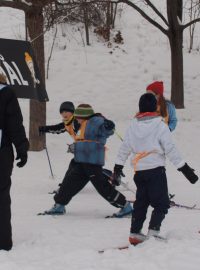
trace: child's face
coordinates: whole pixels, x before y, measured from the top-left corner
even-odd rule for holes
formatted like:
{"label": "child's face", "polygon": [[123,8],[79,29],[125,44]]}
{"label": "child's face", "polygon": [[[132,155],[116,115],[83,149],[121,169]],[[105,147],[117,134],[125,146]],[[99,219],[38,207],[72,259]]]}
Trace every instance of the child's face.
{"label": "child's face", "polygon": [[63,111],[61,114],[61,115],[63,119],[64,120],[68,120],[72,117],[73,113],[71,112]]}

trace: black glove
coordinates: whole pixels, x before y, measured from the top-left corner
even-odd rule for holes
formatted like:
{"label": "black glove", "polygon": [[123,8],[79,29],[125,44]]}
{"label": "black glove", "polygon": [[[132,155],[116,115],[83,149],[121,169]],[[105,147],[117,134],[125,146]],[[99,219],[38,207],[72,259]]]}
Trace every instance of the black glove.
{"label": "black glove", "polygon": [[21,168],[24,166],[25,166],[25,165],[27,162],[28,157],[27,153],[22,153],[24,154],[17,154],[16,160],[20,160],[17,164],[18,167]]}
{"label": "black glove", "polygon": [[40,126],[38,130],[39,130],[39,134],[40,136],[45,134],[47,130],[46,127],[47,126]]}
{"label": "black glove", "polygon": [[189,183],[195,184],[197,182],[198,178],[198,177],[194,172],[195,170],[190,167],[186,162],[183,167],[179,168],[178,171],[181,171],[186,178],[191,182]]}
{"label": "black glove", "polygon": [[113,121],[106,119],[104,121],[104,125],[107,130],[113,130],[115,127],[115,125]]}
{"label": "black glove", "polygon": [[73,142],[72,144],[68,144],[68,148],[67,153],[71,153],[74,154],[75,150],[75,145]]}
{"label": "black glove", "polygon": [[121,177],[125,177],[125,176],[122,170],[124,168],[122,167],[124,166],[115,164],[114,169],[113,175],[112,178],[112,184],[116,186],[119,186],[121,183]]}

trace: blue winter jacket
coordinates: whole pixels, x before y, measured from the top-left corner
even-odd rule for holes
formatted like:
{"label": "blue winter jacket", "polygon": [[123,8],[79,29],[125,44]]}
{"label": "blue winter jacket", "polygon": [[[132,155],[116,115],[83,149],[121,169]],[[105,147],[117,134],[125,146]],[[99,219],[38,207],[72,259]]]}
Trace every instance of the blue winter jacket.
{"label": "blue winter jacket", "polygon": [[90,142],[85,141],[77,141],[75,144],[75,148],[74,159],[76,162],[93,164],[97,165],[101,165],[103,166],[105,162],[105,145],[108,137],[112,135],[113,135],[114,131],[106,129],[104,125],[104,118],[100,116],[94,116],[88,120],[85,131],[85,140],[90,140]]}
{"label": "blue winter jacket", "polygon": [[167,107],[169,118],[169,122],[168,124],[170,131],[176,130],[175,129],[177,125],[177,123],[176,110],[174,105],[171,101],[167,101]]}

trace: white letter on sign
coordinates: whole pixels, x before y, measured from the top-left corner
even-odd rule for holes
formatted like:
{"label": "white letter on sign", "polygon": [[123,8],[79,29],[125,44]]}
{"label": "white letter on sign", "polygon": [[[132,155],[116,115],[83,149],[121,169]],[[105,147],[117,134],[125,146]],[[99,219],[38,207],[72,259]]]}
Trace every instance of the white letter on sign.
{"label": "white letter on sign", "polygon": [[12,61],[12,63],[16,70],[19,76],[22,83],[22,85],[27,86],[29,85],[28,81],[24,80],[22,75],[18,67],[15,62]]}
{"label": "white letter on sign", "polygon": [[20,86],[22,84],[19,78],[13,69],[8,63],[4,61],[3,63],[9,75],[11,84],[14,85],[15,85],[15,82],[14,81],[16,80]]}

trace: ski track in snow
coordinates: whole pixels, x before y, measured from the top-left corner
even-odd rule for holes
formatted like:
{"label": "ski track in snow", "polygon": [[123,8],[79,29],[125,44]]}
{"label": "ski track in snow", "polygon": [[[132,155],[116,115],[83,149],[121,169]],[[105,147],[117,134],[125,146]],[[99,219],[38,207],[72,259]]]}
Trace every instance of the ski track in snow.
{"label": "ski track in snow", "polygon": [[[55,175],[55,180],[51,180],[46,156],[44,151],[39,153],[30,153],[29,162],[23,170],[16,168],[13,173],[12,200],[12,214],[14,247],[11,252],[0,252],[0,270],[62,270],[66,269],[75,270],[162,270],[199,270],[200,260],[199,252],[200,248],[200,212],[196,211],[172,208],[163,223],[161,234],[169,239],[167,244],[152,239],[138,246],[122,251],[111,248],[128,244],[130,219],[104,219],[104,217],[113,213],[116,209],[103,200],[95,191],[90,184],[78,195],[74,198],[67,208],[67,215],[59,217],[37,216],[37,213],[49,208],[53,203],[52,196],[47,193],[56,189],[65,172],[71,157],[67,152],[66,144],[70,142],[70,138],[65,134],[60,135],[47,135],[47,144]],[[56,123],[60,121],[58,110],[60,103],[66,100],[72,100],[77,105],[83,102],[91,103],[96,111],[103,112],[107,117],[116,120],[117,130],[122,136],[132,117],[137,111],[137,105],[140,95],[144,92],[146,85],[154,80],[163,80],[166,88],[166,96],[169,97],[170,81],[170,59],[169,46],[164,36],[157,30],[149,25],[130,8],[126,8],[121,19],[117,23],[117,29],[121,29],[125,44],[118,47],[109,48],[101,43],[97,43],[97,38],[91,34],[91,46],[84,48],[76,26],[65,28],[66,38],[59,33],[50,66],[50,77],[46,84],[50,100],[47,106],[48,118],[46,123]],[[178,111],[179,124],[174,134],[174,138],[186,161],[194,167],[199,175],[200,125],[199,107],[200,109],[199,72],[200,68],[199,53],[187,54],[184,48],[185,90],[185,101],[186,109]],[[167,172],[170,193],[176,193],[175,202],[191,205],[196,204],[200,208],[199,183],[192,185],[171,165],[167,163]],[[0,15],[1,28],[0,33],[2,38],[24,38],[23,15],[11,9],[0,8]],[[120,142],[114,135],[108,142],[109,149],[105,166],[112,169]],[[135,189],[132,179],[133,173],[128,161],[125,168],[126,177],[124,181],[129,183],[130,187]],[[20,101],[24,115],[26,128],[28,129],[28,101]],[[54,34],[49,33],[45,38],[47,46],[46,53],[47,59]],[[129,199],[134,199],[134,195],[120,187]],[[106,249],[105,254],[98,254],[98,250]],[[148,225],[148,220],[144,227],[146,233]],[[148,216],[149,221],[151,212],[149,209]],[[61,49],[66,45],[66,50]]]}

